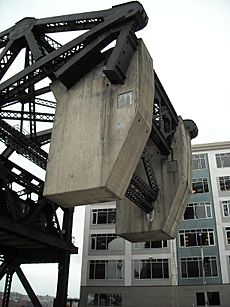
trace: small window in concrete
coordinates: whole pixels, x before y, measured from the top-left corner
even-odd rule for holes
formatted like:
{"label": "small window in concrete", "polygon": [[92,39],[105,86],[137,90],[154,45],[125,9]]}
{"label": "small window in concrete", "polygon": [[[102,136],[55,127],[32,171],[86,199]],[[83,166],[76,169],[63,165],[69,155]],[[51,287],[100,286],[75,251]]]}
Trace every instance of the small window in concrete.
{"label": "small window in concrete", "polygon": [[221,176],[223,177],[219,177],[219,182],[220,190],[223,191],[230,191],[230,176]]}
{"label": "small window in concrete", "polygon": [[216,154],[216,158],[217,168],[219,168],[230,167],[230,153],[222,153],[220,154]]}
{"label": "small window in concrete", "polygon": [[[207,298],[208,302],[206,302],[206,305],[211,306],[216,305],[214,306],[219,306],[220,304],[220,296],[219,292],[207,292]],[[205,293],[203,292],[200,292],[196,293],[197,306],[205,306]]]}
{"label": "small window in concrete", "polygon": [[211,203],[209,202],[195,202],[193,203],[188,203],[184,214],[184,218],[185,220],[192,219],[202,219],[211,218],[212,216]]}
{"label": "small window in concrete", "polygon": [[230,200],[224,200],[226,201],[221,201],[222,210],[224,218],[225,217],[230,217]]}
{"label": "small window in concrete", "polygon": [[182,258],[180,259],[181,265],[181,274],[182,278],[199,278],[197,277],[203,278],[203,265],[204,267],[204,271],[205,277],[216,277],[218,276],[217,265],[217,261],[215,256],[206,256],[208,257],[204,257],[203,262],[201,257],[194,257]]}
{"label": "small window in concrete", "polygon": [[119,237],[115,234],[111,234],[111,233],[109,234],[91,234],[90,237],[91,245],[91,250],[106,250],[110,251],[121,250],[123,249],[123,239]]}
{"label": "small window in concrete", "polygon": [[89,293],[88,296],[88,300],[87,305],[90,306],[109,306],[107,307],[114,306],[122,306],[122,295],[119,293]]}
{"label": "small window in concrete", "polygon": [[192,180],[192,194],[203,193],[208,193],[209,191],[208,181],[207,178],[197,178]]}
{"label": "small window in concrete", "polygon": [[99,224],[115,224],[116,222],[116,208],[107,208],[105,209],[93,209],[91,212],[92,216],[91,218],[92,224],[96,225]]}
{"label": "small window in concrete", "polygon": [[118,95],[117,100],[117,107],[118,109],[128,107],[132,105],[133,105],[133,92],[131,91],[127,92],[126,92]]}
{"label": "small window in concrete", "polygon": [[206,169],[207,167],[206,163],[205,154],[195,154],[197,155],[192,155],[192,168],[193,170]]}

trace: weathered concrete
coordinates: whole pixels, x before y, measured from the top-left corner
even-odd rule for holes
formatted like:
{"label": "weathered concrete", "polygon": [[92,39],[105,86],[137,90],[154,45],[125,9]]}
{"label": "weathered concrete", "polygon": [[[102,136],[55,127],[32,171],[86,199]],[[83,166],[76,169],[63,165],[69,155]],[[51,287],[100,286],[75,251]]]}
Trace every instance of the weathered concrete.
{"label": "weathered concrete", "polygon": [[85,76],[71,88],[67,90],[58,80],[52,84],[52,90],[57,100],[57,107],[49,154],[44,191],[44,195],[66,207],[77,205],[94,203],[123,198],[150,133],[151,129],[154,89],[153,71],[152,60],[141,39],[138,48],[133,57],[127,73],[127,78],[124,85],[112,85],[103,74],[103,65],[100,65]]}
{"label": "weathered concrete", "polygon": [[[170,239],[175,237],[186,206],[187,200],[191,191],[191,183],[192,173],[191,168],[192,158],[190,137],[183,124],[183,120],[179,117],[179,124],[174,136],[172,144],[172,154],[166,158],[161,156],[155,144],[147,147],[147,155],[152,163],[157,182],[160,189],[157,200],[154,205],[154,216],[149,216],[143,211],[133,204],[129,199],[125,198],[117,201],[116,233],[120,236],[132,242],[160,240]],[[138,167],[137,172],[141,173],[141,168]]]}

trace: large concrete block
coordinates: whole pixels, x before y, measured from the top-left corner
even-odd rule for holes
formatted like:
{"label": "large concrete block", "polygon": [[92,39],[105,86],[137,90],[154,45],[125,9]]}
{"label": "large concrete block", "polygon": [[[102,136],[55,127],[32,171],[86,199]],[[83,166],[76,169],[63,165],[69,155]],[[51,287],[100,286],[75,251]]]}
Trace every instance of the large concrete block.
{"label": "large concrete block", "polygon": [[[149,143],[147,147],[147,151],[148,159],[151,161],[159,188],[159,193],[156,201],[154,204],[154,210],[153,214],[147,214],[132,203],[129,199],[125,198],[117,201],[116,233],[120,236],[132,242],[162,240],[171,239],[175,237],[181,220],[185,210],[187,202],[191,192],[191,185],[192,173],[191,166],[192,160],[190,136],[185,127],[182,119],[179,117],[179,123],[172,142],[172,152],[167,158],[160,155],[156,145]],[[136,172],[140,174],[142,171],[139,165]],[[141,174],[143,178],[145,174]]]}
{"label": "large concrete block", "polygon": [[134,54],[127,72],[127,78],[124,85],[114,85],[110,83],[103,73],[103,63],[92,70],[68,90],[64,85],[57,81],[52,84],[52,89],[57,101],[57,107],[52,135],[48,160],[44,191],[44,195],[66,207],[77,205],[94,203],[123,198],[150,133],[151,129],[154,91],[153,69],[152,60],[142,40],[140,40],[137,50]]}

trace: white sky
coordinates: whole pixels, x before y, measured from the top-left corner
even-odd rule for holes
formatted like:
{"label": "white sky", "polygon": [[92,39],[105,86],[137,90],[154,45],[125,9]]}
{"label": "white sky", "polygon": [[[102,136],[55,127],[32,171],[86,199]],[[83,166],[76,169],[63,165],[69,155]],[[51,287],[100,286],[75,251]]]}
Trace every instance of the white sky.
{"label": "white sky", "polygon": [[[178,115],[181,115],[184,119],[189,118],[195,121],[199,129],[199,135],[192,143],[197,144],[224,141],[230,141],[230,131],[229,127],[230,115],[230,0],[141,0],[149,18],[149,24],[136,35],[143,38],[153,59],[155,69]],[[87,0],[83,1],[69,0],[0,0],[0,32],[10,27],[24,17],[33,17],[38,18],[106,9],[123,2],[114,0]],[[28,266],[24,270],[37,294],[46,294],[55,295],[56,279],[56,265],[40,265],[32,268]],[[79,293],[80,267],[81,255],[72,257],[70,277],[69,296],[78,297]],[[84,207],[76,210],[73,234],[76,238],[76,245],[80,247],[80,254],[82,249],[82,223]],[[14,290],[19,290],[17,279],[14,283]]]}

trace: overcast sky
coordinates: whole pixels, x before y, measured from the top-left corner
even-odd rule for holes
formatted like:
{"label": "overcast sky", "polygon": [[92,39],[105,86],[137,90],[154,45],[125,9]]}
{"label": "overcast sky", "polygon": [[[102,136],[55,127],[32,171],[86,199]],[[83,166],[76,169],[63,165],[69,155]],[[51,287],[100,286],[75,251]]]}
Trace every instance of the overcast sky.
{"label": "overcast sky", "polygon": [[[142,3],[149,18],[149,23],[143,30],[137,33],[137,37],[142,37],[153,59],[155,69],[178,115],[181,115],[184,119],[189,118],[195,121],[199,129],[199,135],[192,143],[197,144],[224,141],[230,141],[230,131],[229,127],[230,115],[230,31],[230,0],[143,0]],[[122,3],[122,1],[102,0],[87,0],[83,1],[69,0],[0,0],[0,32],[10,27],[24,17],[33,17],[38,18],[106,9],[110,8],[114,5]],[[23,268],[37,294],[55,295],[56,279],[56,265],[39,266],[32,268],[27,266]],[[78,297],[79,292],[80,268],[81,254],[72,258],[70,279],[69,296]],[[80,248],[80,254],[82,249],[82,222],[84,208],[75,210],[75,223],[73,234],[76,238],[76,243]],[[14,280],[14,289],[20,289],[17,280]]]}

